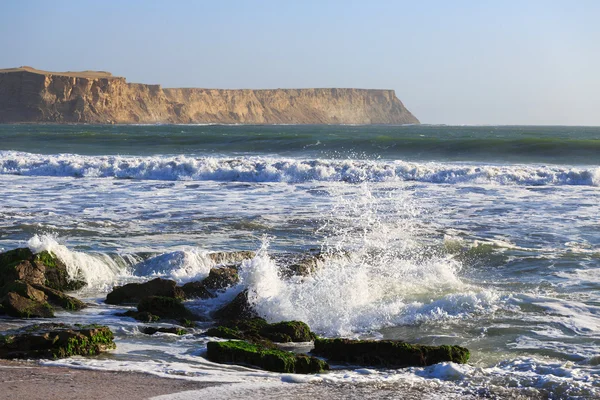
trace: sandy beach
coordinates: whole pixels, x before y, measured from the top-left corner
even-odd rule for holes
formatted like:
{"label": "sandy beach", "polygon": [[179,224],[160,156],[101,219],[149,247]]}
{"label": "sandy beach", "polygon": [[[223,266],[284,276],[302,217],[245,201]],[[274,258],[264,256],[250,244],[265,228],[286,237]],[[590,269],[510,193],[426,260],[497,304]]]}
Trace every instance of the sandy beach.
{"label": "sandy beach", "polygon": [[150,374],[98,371],[49,366],[43,366],[31,361],[11,361],[1,360],[0,365],[0,399],[57,400],[83,399],[92,400],[117,399],[139,400],[157,396],[201,389],[218,384],[194,382],[178,379],[161,378]]}

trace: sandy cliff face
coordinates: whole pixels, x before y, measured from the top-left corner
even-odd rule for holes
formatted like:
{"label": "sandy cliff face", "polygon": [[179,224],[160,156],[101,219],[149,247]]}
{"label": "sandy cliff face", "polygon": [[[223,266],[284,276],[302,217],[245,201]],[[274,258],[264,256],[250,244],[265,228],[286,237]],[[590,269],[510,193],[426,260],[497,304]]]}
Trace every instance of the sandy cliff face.
{"label": "sandy cliff face", "polygon": [[273,124],[283,123],[298,124],[402,124],[419,122],[404,106],[391,90],[339,89],[283,89],[261,90],[177,89],[164,89],[159,85],[132,84],[120,77],[114,77],[108,73],[88,71],[81,72],[51,73],[25,67],[8,70],[0,70],[0,122],[129,123],[218,123]]}

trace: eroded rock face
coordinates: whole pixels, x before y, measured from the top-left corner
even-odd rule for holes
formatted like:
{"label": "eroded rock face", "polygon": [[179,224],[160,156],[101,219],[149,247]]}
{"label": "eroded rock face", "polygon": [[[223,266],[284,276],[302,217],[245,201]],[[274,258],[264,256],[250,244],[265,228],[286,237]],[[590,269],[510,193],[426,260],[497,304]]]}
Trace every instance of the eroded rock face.
{"label": "eroded rock face", "polygon": [[248,291],[246,290],[240,293],[229,303],[212,313],[213,318],[217,320],[241,320],[259,317],[257,314],[249,303],[248,298]]}
{"label": "eroded rock face", "polygon": [[142,300],[150,296],[170,297],[176,299],[183,299],[185,294],[175,281],[161,278],[157,278],[144,283],[132,283],[124,285],[125,286],[115,287],[107,296],[105,302],[108,304],[112,304],[116,305],[121,304],[133,304],[138,303]]}
{"label": "eroded rock face", "polygon": [[63,358],[77,355],[84,356],[95,355],[114,348],[113,334],[107,326],[73,326],[62,324],[43,324],[29,326],[19,330],[0,335],[0,358]]}
{"label": "eroded rock face", "polygon": [[160,85],[128,84],[125,79],[105,72],[59,73],[41,71],[28,67],[11,69],[0,70],[0,122],[143,123],[229,123],[264,124],[410,124],[419,122],[404,106],[392,90],[346,89],[285,89],[263,90],[230,90],[185,88],[181,89],[163,89]]}

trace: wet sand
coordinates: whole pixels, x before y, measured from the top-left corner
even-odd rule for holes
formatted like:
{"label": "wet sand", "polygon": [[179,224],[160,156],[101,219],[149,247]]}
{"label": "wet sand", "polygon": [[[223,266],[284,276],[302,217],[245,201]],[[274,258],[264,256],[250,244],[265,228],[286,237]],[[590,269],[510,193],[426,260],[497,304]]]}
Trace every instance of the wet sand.
{"label": "wet sand", "polygon": [[162,378],[148,374],[115,372],[88,370],[49,366],[43,366],[33,362],[0,360],[0,399],[13,400],[21,399],[28,400],[100,400],[111,399],[134,400],[146,399],[157,396],[195,390],[218,385],[218,383],[195,382],[179,379]]}

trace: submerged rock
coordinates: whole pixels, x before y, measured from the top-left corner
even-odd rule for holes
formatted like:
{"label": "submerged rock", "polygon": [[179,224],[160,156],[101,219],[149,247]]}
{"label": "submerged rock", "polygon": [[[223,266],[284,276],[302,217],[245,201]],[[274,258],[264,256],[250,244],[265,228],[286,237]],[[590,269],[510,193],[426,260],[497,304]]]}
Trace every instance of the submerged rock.
{"label": "submerged rock", "polygon": [[158,332],[159,333],[167,333],[179,335],[183,335],[187,334],[187,330],[184,329],[179,327],[143,327],[139,330],[143,333],[148,335],[152,335]]}
{"label": "submerged rock", "polygon": [[446,345],[438,346],[414,345],[399,341],[381,340],[383,341],[365,340],[333,339],[316,338],[313,354],[324,357],[330,361],[347,363],[365,366],[379,366],[395,368],[414,366],[427,366],[442,362],[466,363],[470,356],[469,350],[463,347]]}
{"label": "submerged rock", "polygon": [[185,294],[175,281],[161,278],[157,278],[144,283],[132,283],[124,285],[125,286],[115,287],[107,296],[105,302],[108,304],[116,305],[137,303],[150,296],[154,296],[167,297],[175,299],[181,299],[185,298]]}
{"label": "submerged rock", "polygon": [[138,305],[137,308],[140,313],[146,312],[161,318],[176,319],[196,319],[196,316],[191,313],[179,299],[161,296],[153,296],[144,298]]}
{"label": "submerged rock", "polygon": [[8,334],[0,335],[0,358],[10,359],[17,358],[63,358],[77,355],[86,356],[95,355],[99,353],[116,347],[113,338],[113,334],[108,327],[92,325],[88,326],[73,326],[62,324],[43,324],[30,326]]}
{"label": "submerged rock", "polygon": [[258,317],[257,314],[249,303],[248,298],[248,291],[245,290],[240,293],[229,303],[215,311],[212,313],[213,318],[219,320],[238,320],[249,319]]}
{"label": "submerged rock", "polygon": [[226,342],[209,342],[207,345],[207,358],[211,361],[219,363],[226,363],[243,364],[258,367],[269,371],[285,373],[296,373],[300,374],[317,373],[322,372],[329,369],[329,365],[320,359],[303,354],[297,354],[281,350],[268,348],[242,341],[228,341]]}

